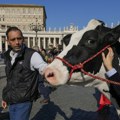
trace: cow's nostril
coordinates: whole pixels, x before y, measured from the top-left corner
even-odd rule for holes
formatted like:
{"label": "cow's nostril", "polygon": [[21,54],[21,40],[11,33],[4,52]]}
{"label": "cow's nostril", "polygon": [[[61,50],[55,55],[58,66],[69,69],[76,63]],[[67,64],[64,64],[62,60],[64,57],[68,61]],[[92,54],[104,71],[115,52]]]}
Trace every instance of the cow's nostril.
{"label": "cow's nostril", "polygon": [[54,77],[54,73],[50,73],[46,76],[49,77]]}

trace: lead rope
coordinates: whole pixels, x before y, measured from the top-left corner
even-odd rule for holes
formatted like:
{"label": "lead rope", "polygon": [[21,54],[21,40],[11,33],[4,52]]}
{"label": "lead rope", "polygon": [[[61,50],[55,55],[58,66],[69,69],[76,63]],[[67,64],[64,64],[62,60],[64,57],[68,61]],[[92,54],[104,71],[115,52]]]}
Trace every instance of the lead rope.
{"label": "lead rope", "polygon": [[82,63],[76,65],[72,65],[65,60],[59,57],[55,57],[55,59],[59,59],[60,60],[64,63],[68,65],[68,66],[72,68],[70,72],[70,74],[69,79],[70,79],[74,70],[80,69],[81,71],[82,72],[87,75],[93,78],[101,80],[105,82],[117,85],[120,85],[120,82],[110,81],[112,80],[107,79],[97,76],[91,74],[87,72],[83,69],[84,65],[85,64],[90,61],[94,58],[96,57],[104,51],[109,47],[112,45],[108,45],[105,47],[97,53],[88,59],[86,60]]}

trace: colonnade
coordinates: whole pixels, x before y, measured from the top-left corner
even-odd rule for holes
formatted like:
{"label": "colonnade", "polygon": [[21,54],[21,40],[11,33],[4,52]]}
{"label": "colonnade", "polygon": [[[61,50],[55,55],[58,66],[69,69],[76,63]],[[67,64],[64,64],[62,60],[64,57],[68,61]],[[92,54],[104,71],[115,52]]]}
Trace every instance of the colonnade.
{"label": "colonnade", "polygon": [[[56,33],[58,34],[46,32],[42,33],[38,33],[37,38],[37,40],[34,32],[30,33],[25,33],[23,32],[24,37],[24,41],[26,45],[30,48],[33,46],[34,46],[36,45],[40,47],[39,48],[43,47],[41,48],[47,49],[51,43],[55,48],[58,44],[61,45],[62,45],[61,39],[62,39],[64,35],[62,34],[64,33]],[[0,52],[3,52],[7,50],[8,48],[8,44],[6,40],[5,33],[1,34],[0,35]]]}

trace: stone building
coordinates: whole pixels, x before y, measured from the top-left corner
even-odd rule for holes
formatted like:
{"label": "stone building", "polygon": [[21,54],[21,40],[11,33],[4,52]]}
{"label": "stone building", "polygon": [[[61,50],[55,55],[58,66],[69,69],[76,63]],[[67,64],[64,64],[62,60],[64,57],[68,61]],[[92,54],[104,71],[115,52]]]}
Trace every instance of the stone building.
{"label": "stone building", "polygon": [[34,5],[27,5],[5,4],[0,4],[0,51],[3,52],[7,50],[8,49],[8,45],[6,41],[6,37],[5,33],[8,27],[12,26],[16,26],[20,28],[22,31],[25,38],[25,43],[28,47],[32,47],[33,46],[38,45],[39,47],[48,48],[50,44],[53,44],[53,46],[61,45],[61,39],[62,39],[64,35],[71,33],[72,33],[78,30],[78,28],[72,24],[68,27],[66,27],[62,31],[60,27],[59,30],[56,30],[56,28],[52,30],[49,28],[50,29],[46,31],[46,21],[47,17],[45,8],[44,6]]}

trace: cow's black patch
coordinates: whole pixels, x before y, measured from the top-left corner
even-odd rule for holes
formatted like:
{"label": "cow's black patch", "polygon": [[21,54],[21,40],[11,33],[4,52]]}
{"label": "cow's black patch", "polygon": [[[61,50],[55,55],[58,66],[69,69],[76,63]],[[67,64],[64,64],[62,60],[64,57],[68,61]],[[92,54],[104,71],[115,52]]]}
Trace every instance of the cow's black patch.
{"label": "cow's black patch", "polygon": [[[118,47],[118,43],[115,43],[118,39],[120,36],[120,25],[115,28],[109,28],[104,26],[104,24],[97,26],[95,29],[87,31],[82,35],[81,39],[80,39],[78,44],[73,46],[63,58],[64,59],[72,65],[76,65],[77,64],[82,63],[86,60],[93,56],[94,55],[106,46],[113,43],[115,44],[111,46],[118,51],[117,52],[117,53],[119,52],[120,54],[120,47]],[[102,63],[102,59],[101,54],[95,58],[84,65],[84,69],[88,72],[90,72],[96,74],[100,70]],[[67,44],[65,45],[69,45],[70,38],[75,39],[70,35],[66,36],[65,37],[63,40],[66,41]],[[70,73],[71,69],[68,65],[68,69]],[[73,72],[76,72],[80,70],[77,70]]]}
{"label": "cow's black patch", "polygon": [[62,44],[63,43],[67,46],[69,44],[72,34],[70,34],[66,35],[62,40]]}

